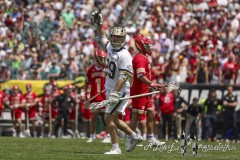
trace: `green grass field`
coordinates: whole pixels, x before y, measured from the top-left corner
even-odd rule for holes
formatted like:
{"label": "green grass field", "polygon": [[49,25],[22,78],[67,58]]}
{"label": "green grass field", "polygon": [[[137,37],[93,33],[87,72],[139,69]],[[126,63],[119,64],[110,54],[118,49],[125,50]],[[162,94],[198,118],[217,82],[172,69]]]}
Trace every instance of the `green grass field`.
{"label": "green grass field", "polygon": [[[128,159],[132,160],[137,159],[143,160],[164,159],[170,160],[179,159],[202,159],[206,160],[211,159],[230,159],[235,160],[240,159],[240,143],[229,143],[229,149],[236,148],[233,150],[219,151],[207,151],[200,148],[196,157],[192,157],[192,150],[189,145],[187,155],[183,157],[180,151],[173,151],[169,153],[167,152],[171,150],[169,147],[160,151],[160,148],[156,149],[152,149],[144,150],[144,146],[148,143],[144,141],[142,147],[137,147],[131,152],[125,152],[124,142],[126,142],[122,139],[120,143],[123,154],[121,155],[104,155],[103,153],[107,151],[111,148],[111,144],[104,144],[97,140],[92,143],[86,143],[86,139],[54,139],[24,138],[26,139],[15,138],[7,137],[9,138],[1,137],[0,140],[0,160],[37,160],[41,159],[48,160],[52,159],[55,160],[78,160],[82,159],[91,160],[101,160],[112,159],[117,160],[124,159],[124,160]],[[219,144],[215,142],[206,142],[202,141],[198,144],[217,146]],[[168,147],[174,143],[174,141],[168,141],[166,146]],[[177,143],[174,148],[180,147],[178,143]]]}

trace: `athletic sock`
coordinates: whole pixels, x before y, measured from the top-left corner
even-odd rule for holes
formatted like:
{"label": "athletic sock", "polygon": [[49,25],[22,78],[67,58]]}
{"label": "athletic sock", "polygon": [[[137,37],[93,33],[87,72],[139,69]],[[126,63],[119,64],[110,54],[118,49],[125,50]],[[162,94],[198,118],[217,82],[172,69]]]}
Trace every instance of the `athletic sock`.
{"label": "athletic sock", "polygon": [[136,138],[137,136],[138,135],[134,132],[131,132],[133,133],[129,136],[132,138]]}
{"label": "athletic sock", "polygon": [[95,134],[90,134],[90,138],[92,139],[95,139]]}
{"label": "athletic sock", "polygon": [[34,137],[37,137],[37,131],[34,131],[33,134]]}
{"label": "athletic sock", "polygon": [[150,140],[154,139],[154,134],[152,133],[153,134],[148,134],[148,140]]}
{"label": "athletic sock", "polygon": [[119,149],[119,144],[117,143],[113,144],[112,145],[112,149]]}
{"label": "athletic sock", "polygon": [[145,139],[147,138],[147,134],[145,133],[142,135],[144,140]]}

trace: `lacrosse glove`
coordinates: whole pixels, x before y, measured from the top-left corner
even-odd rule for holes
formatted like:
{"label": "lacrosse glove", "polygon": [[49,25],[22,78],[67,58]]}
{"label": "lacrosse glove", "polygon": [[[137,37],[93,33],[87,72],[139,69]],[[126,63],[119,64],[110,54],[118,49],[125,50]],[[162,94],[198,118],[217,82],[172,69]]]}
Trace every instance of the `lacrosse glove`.
{"label": "lacrosse glove", "polygon": [[92,22],[95,27],[101,26],[103,24],[103,20],[102,15],[98,12],[100,11],[96,11],[92,13],[93,18],[93,22]]}
{"label": "lacrosse glove", "polygon": [[120,97],[118,92],[116,91],[112,91],[109,96],[109,104],[112,105],[116,105],[119,101]]}

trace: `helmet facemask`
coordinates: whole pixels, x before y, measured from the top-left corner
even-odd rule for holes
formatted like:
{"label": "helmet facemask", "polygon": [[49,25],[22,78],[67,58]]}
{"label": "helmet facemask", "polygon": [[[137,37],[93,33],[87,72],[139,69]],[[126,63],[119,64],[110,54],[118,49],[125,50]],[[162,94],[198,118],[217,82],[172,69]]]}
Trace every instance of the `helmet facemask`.
{"label": "helmet facemask", "polygon": [[124,28],[120,27],[113,27],[115,28],[111,29],[110,34],[110,42],[114,50],[115,49],[119,49],[124,46],[126,37],[126,32]]}
{"label": "helmet facemask", "polygon": [[99,65],[104,66],[106,65],[106,59],[107,55],[106,52],[103,51],[103,50],[99,50],[95,52],[95,60]]}
{"label": "helmet facemask", "polygon": [[135,44],[138,50],[142,53],[146,55],[152,56],[151,55],[151,54],[153,47],[152,42],[147,38],[139,38],[139,37],[135,39]]}

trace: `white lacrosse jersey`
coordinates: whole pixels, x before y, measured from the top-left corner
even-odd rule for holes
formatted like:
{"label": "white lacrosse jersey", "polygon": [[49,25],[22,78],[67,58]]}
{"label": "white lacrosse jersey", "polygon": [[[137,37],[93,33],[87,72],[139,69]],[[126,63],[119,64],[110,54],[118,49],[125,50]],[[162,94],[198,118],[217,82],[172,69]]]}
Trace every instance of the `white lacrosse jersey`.
{"label": "white lacrosse jersey", "polygon": [[[106,77],[105,88],[110,90],[114,90],[117,83],[119,79],[120,74],[120,70],[122,72],[124,72],[132,77],[133,75],[132,61],[132,57],[128,51],[128,50],[123,47],[117,50],[113,49],[109,42],[106,47],[107,53],[107,62],[106,71],[107,75]],[[126,81],[122,88],[130,88],[131,85],[129,84],[132,83],[128,80],[129,81]]]}

